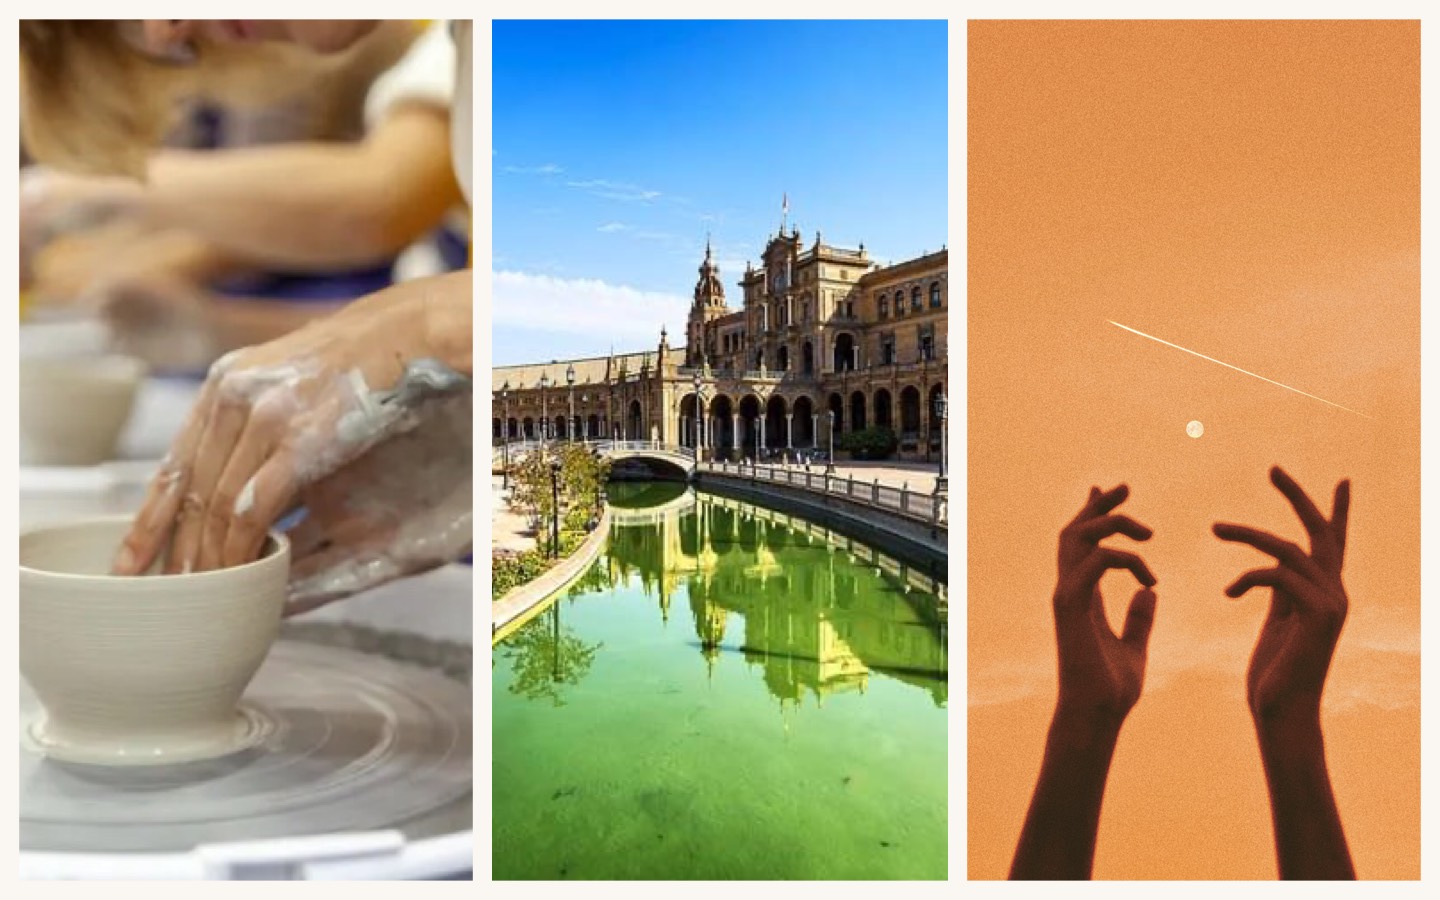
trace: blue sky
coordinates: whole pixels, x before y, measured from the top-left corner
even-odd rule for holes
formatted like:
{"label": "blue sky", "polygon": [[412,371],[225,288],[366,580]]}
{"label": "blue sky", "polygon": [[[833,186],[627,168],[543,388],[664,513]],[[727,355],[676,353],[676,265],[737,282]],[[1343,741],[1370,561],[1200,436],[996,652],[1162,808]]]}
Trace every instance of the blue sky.
{"label": "blue sky", "polygon": [[682,343],[685,314],[709,231],[733,307],[738,305],[737,280],[780,224],[782,195],[808,244],[818,228],[827,244],[864,245],[879,260],[903,260],[948,243],[948,48],[945,22],[495,22],[493,37],[493,345],[496,364],[528,362],[654,347],[661,324],[668,325],[673,343]]}

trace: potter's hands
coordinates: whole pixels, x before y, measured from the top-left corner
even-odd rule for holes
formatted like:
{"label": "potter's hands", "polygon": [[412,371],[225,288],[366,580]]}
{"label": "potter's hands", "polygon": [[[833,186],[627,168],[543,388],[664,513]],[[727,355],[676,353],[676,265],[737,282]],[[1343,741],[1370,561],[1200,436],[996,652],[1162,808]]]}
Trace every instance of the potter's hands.
{"label": "potter's hands", "polygon": [[386,442],[304,492],[305,520],[291,531],[292,562],[287,615],[297,614],[392,580],[453,562],[470,552],[472,540],[472,394],[467,390],[422,404],[415,429]]}
{"label": "potter's hands", "polygon": [[1257,721],[1299,713],[1318,715],[1320,698],[1331,659],[1348,610],[1348,599],[1341,579],[1351,487],[1348,480],[1340,481],[1335,490],[1331,517],[1327,520],[1296,482],[1277,466],[1270,471],[1271,482],[1283,493],[1303,523],[1310,540],[1310,552],[1273,534],[1245,526],[1220,522],[1213,526],[1214,533],[1223,540],[1247,544],[1277,559],[1278,566],[1247,571],[1225,590],[1227,595],[1237,599],[1255,587],[1272,588],[1271,604],[1250,664],[1247,680],[1249,706]]}
{"label": "potter's hands", "polygon": [[[1129,517],[1112,513],[1128,496],[1128,486],[1122,485],[1103,493],[1093,487],[1084,508],[1060,533],[1057,584],[1053,599],[1060,673],[1059,710],[1088,718],[1097,717],[1117,726],[1141,696],[1147,647],[1155,610],[1154,576],[1139,555],[1098,544],[1116,533],[1141,541],[1150,539],[1152,530]],[[1129,569],[1143,586],[1132,598],[1121,635],[1115,635],[1107,621],[1099,587],[1100,580],[1107,569]]]}
{"label": "potter's hands", "polygon": [[117,574],[138,574],[163,556],[165,572],[205,571],[255,560],[270,526],[301,504],[301,492],[359,459],[373,448],[415,426],[419,405],[430,398],[470,387],[468,378],[451,368],[433,338],[435,322],[428,309],[434,299],[428,285],[414,282],[369,297],[276,341],[229,354],[213,366],[196,405],[159,472],[113,564]]}
{"label": "potter's hands", "polygon": [[34,266],[39,253],[58,235],[74,230],[90,228],[122,212],[141,189],[139,185],[126,179],[73,175],[56,172],[39,166],[31,166],[20,171],[19,243],[21,285],[28,288],[34,275]]}

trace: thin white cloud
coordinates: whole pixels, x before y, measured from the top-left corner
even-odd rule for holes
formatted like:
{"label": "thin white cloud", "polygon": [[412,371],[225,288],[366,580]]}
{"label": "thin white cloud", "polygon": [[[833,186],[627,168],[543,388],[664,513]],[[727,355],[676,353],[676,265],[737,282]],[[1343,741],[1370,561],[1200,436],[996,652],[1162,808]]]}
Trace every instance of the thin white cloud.
{"label": "thin white cloud", "polygon": [[618,222],[610,222],[598,227],[597,231],[604,233],[616,233],[625,232],[631,230],[631,226]]}
{"label": "thin white cloud", "polygon": [[630,202],[649,202],[662,196],[661,192],[632,184],[601,179],[568,181],[567,186],[585,191],[597,197]]}
{"label": "thin white cloud", "polygon": [[654,345],[663,324],[673,336],[682,334],[690,303],[686,297],[664,293],[643,291],[594,279],[570,279],[535,273],[501,270],[492,273],[491,321],[495,326],[533,331],[585,335],[595,339],[594,353],[603,353],[612,341],[616,347],[649,347]]}
{"label": "thin white cloud", "polygon": [[536,166],[523,166],[507,165],[502,168],[503,172],[511,174],[536,175],[546,176],[563,174],[564,168],[552,163],[547,163]]}

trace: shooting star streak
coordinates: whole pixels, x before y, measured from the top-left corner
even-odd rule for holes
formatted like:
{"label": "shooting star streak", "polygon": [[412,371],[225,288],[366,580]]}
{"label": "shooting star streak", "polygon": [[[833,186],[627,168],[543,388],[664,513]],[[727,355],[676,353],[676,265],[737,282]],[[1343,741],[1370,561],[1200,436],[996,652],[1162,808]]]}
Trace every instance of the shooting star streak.
{"label": "shooting star streak", "polygon": [[1369,419],[1373,418],[1368,415],[1332,402],[1293,387],[1194,351],[1134,329],[1112,320],[1106,320],[1109,324],[1156,342],[1258,379],[1347,412]]}

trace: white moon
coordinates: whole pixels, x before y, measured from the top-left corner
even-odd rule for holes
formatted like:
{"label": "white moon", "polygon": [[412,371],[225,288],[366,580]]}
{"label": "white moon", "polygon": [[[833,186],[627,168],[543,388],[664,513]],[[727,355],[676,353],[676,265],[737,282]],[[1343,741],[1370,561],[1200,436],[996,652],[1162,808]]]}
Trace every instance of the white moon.
{"label": "white moon", "polygon": [[1204,431],[1203,424],[1197,420],[1191,420],[1186,427],[1186,433],[1192,438],[1198,439],[1203,435]]}

